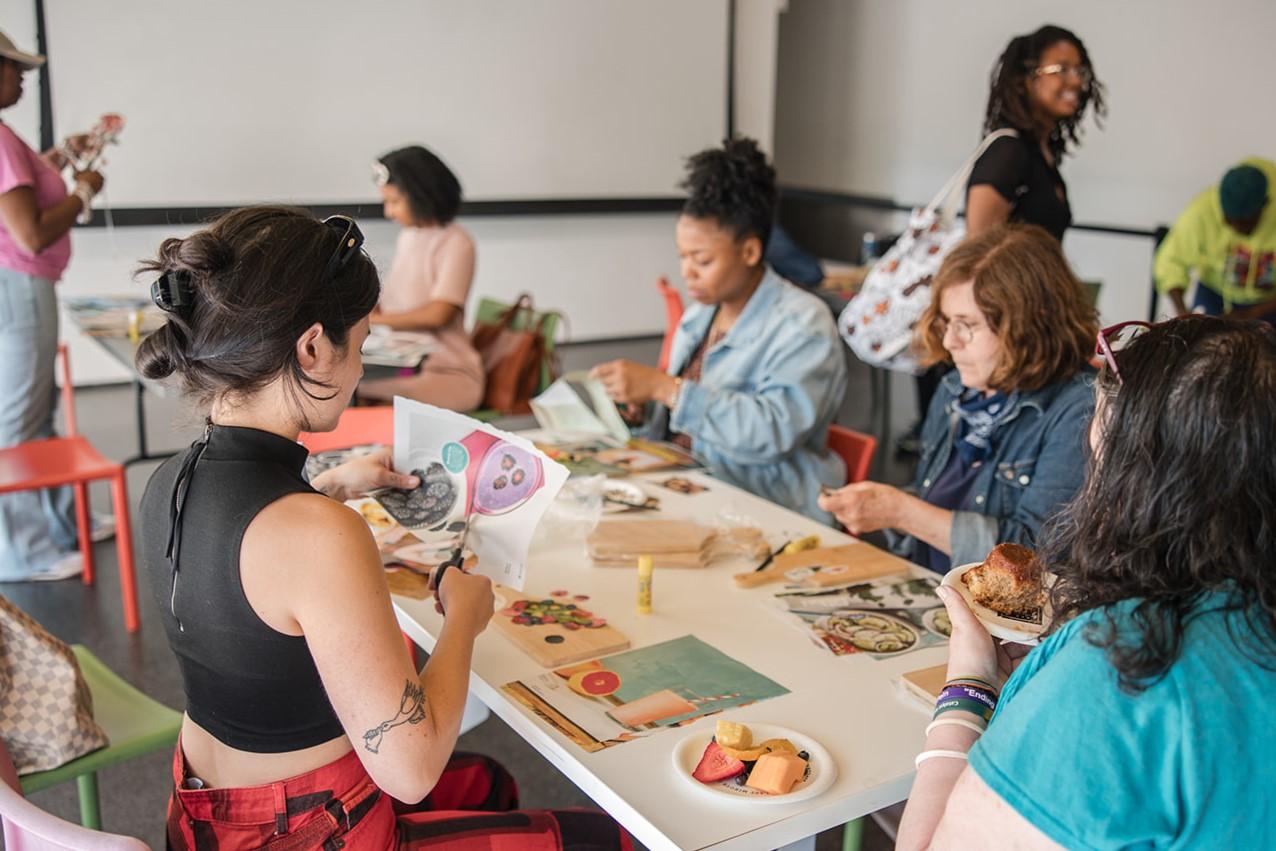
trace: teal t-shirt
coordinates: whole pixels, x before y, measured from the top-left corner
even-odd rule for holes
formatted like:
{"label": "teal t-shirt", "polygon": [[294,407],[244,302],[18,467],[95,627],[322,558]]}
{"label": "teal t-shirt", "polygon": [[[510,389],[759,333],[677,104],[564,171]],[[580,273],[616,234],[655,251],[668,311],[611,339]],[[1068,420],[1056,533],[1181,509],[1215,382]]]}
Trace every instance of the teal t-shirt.
{"label": "teal t-shirt", "polygon": [[[1258,650],[1241,615],[1220,611],[1221,593],[1202,605],[1186,630],[1182,654],[1163,678],[1138,695],[1120,690],[1116,673],[1103,652],[1084,639],[1085,625],[1102,617],[1093,612],[1072,621],[1032,652],[1007,682],[992,723],[970,753],[970,765],[999,797],[1050,838],[1068,848],[1119,849],[1243,849],[1270,847],[1276,842],[1276,728],[1271,711],[1276,692],[1276,662],[1268,649]],[[1251,648],[1248,656],[1237,649],[1237,640]]]}

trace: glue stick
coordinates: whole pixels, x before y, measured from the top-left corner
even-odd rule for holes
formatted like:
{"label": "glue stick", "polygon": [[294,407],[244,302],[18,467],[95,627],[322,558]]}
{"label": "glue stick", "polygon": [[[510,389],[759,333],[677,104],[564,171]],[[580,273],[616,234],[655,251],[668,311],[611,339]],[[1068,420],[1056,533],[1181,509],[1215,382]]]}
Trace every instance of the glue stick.
{"label": "glue stick", "polygon": [[650,614],[652,610],[652,583],[654,571],[654,563],[652,557],[644,555],[638,558],[638,596],[636,609],[638,614]]}

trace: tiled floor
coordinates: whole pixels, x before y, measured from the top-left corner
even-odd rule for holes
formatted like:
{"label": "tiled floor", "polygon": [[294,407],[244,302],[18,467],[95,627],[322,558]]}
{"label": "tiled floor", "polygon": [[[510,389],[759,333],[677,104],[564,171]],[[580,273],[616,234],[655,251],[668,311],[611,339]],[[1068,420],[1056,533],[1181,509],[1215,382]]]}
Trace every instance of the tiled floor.
{"label": "tiled floor", "polygon": [[[39,620],[64,641],[85,644],[107,664],[140,689],[171,706],[182,707],[184,700],[177,668],[153,609],[148,589],[142,587],[142,630],[130,637],[123,626],[113,542],[97,546],[100,580],[90,589],[77,581],[0,585],[0,592]],[[140,837],[155,848],[164,848],[164,807],[169,791],[169,753],[160,753],[103,772],[101,787],[105,829]],[[494,717],[462,738],[460,748],[492,754],[508,766],[519,782],[524,807],[592,806],[586,797],[498,719]],[[131,389],[126,387],[102,387],[78,391],[77,406],[82,431],[108,456],[123,459],[137,451]],[[153,451],[180,448],[199,434],[199,420],[172,401],[148,397],[148,422]],[[566,369],[583,368],[606,358],[627,357],[653,363],[658,351],[658,340],[623,344],[571,346],[562,351]],[[871,430],[867,370],[855,363],[840,421],[849,427]],[[39,805],[65,818],[78,820],[74,784],[32,796]],[[902,429],[914,416],[910,382],[896,379],[893,422]],[[130,495],[135,506],[155,465],[142,463],[129,469]],[[863,848],[870,850],[890,848],[890,840],[870,822],[865,829]],[[906,466],[888,458],[878,474],[884,481],[901,482],[909,475]],[[818,849],[841,848],[840,831],[829,831],[818,838]],[[104,491],[95,493],[95,505],[104,510],[109,504]]]}

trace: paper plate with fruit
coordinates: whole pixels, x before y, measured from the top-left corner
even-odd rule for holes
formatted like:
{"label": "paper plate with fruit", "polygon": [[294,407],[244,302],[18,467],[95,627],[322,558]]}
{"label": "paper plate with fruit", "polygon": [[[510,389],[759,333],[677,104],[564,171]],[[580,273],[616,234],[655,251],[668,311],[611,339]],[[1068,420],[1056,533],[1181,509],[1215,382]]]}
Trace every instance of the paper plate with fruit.
{"label": "paper plate with fruit", "polygon": [[[973,563],[954,568],[944,576],[941,585],[955,589],[960,593],[975,615],[992,636],[1008,641],[1028,645],[1036,645],[1040,640],[1040,636],[1050,624],[1051,612],[1048,600],[1043,604],[1018,611],[1001,611],[980,603],[963,577],[966,573],[980,567],[983,563]],[[1044,586],[1048,590],[1053,578],[1047,575]]]}
{"label": "paper plate with fruit", "polygon": [[706,727],[683,738],[673,751],[674,771],[689,783],[706,794],[720,799],[766,804],[794,803],[815,797],[827,789],[836,778],[836,768],[830,755],[817,741],[790,729],[770,724],[745,724],[723,719],[713,728]]}

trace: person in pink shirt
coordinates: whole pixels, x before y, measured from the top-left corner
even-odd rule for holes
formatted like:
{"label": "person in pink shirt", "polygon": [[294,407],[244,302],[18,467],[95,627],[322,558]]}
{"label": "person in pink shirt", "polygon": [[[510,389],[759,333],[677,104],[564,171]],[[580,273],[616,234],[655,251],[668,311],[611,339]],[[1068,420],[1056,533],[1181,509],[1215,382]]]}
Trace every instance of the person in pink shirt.
{"label": "person in pink shirt", "polygon": [[[70,259],[69,230],[103,184],[103,176],[95,171],[74,172],[75,191],[69,195],[62,174],[69,160],[57,149],[38,154],[0,119],[0,449],[54,435],[53,423],[56,404],[54,370],[59,331],[55,286]],[[0,581],[59,579],[79,574],[81,567],[72,512],[73,499],[69,488],[0,495]],[[46,58],[18,50],[7,36],[0,32],[0,111],[15,105],[23,96],[23,73],[43,64]],[[84,144],[84,137],[73,137],[65,144],[72,149]]]}
{"label": "person in pink shirt", "polygon": [[402,226],[391,268],[384,278],[379,302],[370,322],[397,330],[430,332],[439,342],[416,375],[365,381],[358,386],[359,398],[386,401],[399,395],[453,410],[466,411],[476,409],[483,401],[485,376],[482,361],[464,326],[464,310],[475,270],[475,249],[472,237],[454,221],[461,202],[461,186],[455,175],[437,156],[422,146],[411,146],[390,152],[377,160],[376,169],[386,217]]}

